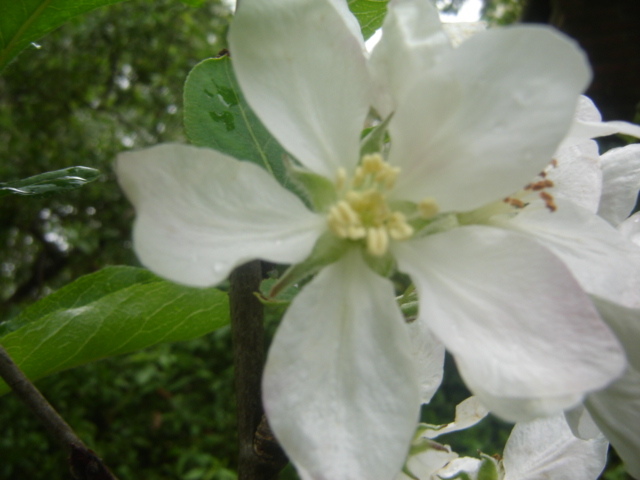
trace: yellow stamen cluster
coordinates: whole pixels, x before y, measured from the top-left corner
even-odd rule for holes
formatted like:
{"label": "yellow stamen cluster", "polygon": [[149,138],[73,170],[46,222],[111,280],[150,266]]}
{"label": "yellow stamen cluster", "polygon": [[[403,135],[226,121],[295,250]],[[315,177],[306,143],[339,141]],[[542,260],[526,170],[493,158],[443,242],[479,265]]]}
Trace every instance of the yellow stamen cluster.
{"label": "yellow stamen cluster", "polygon": [[354,240],[364,239],[369,253],[375,256],[381,256],[385,254],[388,248],[390,238],[396,240],[405,240],[413,236],[413,228],[408,223],[404,214],[390,209],[386,199],[386,192],[393,187],[400,169],[387,164],[379,154],[364,155],[346,191],[347,179],[346,171],[341,168],[338,172],[336,182],[339,191],[342,191],[342,198],[330,208],[328,218],[329,228],[339,237]]}

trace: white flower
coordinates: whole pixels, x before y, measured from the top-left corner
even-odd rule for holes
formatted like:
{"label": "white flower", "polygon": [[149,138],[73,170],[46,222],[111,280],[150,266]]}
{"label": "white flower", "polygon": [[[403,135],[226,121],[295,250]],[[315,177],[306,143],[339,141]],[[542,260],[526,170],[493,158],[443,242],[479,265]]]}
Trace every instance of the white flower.
{"label": "white flower", "polygon": [[448,424],[438,426],[425,424],[420,424],[412,442],[408,457],[402,470],[395,478],[395,480],[437,480],[436,473],[447,464],[458,457],[458,453],[452,452],[448,445],[442,445],[432,441],[439,436],[468,428],[476,424],[489,413],[474,396],[468,398],[456,406],[455,420]]}
{"label": "white flower", "polygon": [[[640,136],[640,126],[622,122],[601,122],[599,113],[589,98],[581,97],[571,130],[554,156],[551,164],[521,191],[468,214],[471,219],[524,234],[552,252],[565,263],[586,292],[592,295],[600,312],[629,352],[638,351],[635,347],[640,339],[640,322],[634,327],[621,320],[625,315],[613,316],[599,306],[603,302],[613,302],[617,307],[636,310],[640,308],[640,249],[614,227],[620,219],[625,218],[632,210],[640,183],[640,149],[637,145],[614,150],[599,157],[597,144],[589,137],[619,132]],[[473,392],[485,403],[494,405],[502,401],[484,390],[480,384]],[[520,405],[509,399],[504,409],[521,409]],[[639,329],[634,337],[622,332],[630,327]],[[638,353],[626,353],[637,358]]]}
{"label": "white flower", "polygon": [[[624,375],[604,390],[588,395],[584,403],[596,422],[623,459],[628,471],[636,477],[640,477],[640,431],[637,427],[640,423],[640,290],[640,213],[627,218],[635,205],[640,185],[640,143],[612,149],[599,157],[597,144],[589,138],[616,133],[623,133],[640,138],[640,126],[622,122],[602,122],[598,110],[588,98],[582,96],[572,129],[555,157],[554,165],[547,169],[546,178],[552,180],[554,186],[549,189],[574,218],[564,223],[536,221],[536,216],[549,216],[542,208],[532,214],[530,206],[523,208],[516,223],[522,230],[537,237],[566,261],[587,292],[594,294],[593,300],[601,315],[614,331],[625,348],[628,362]],[[588,429],[583,433],[578,422],[590,422],[588,413],[581,407],[568,416],[574,432],[579,438],[590,439],[599,435],[599,430]]]}
{"label": "white flower", "polygon": [[[592,439],[584,440],[575,437],[562,414],[558,414],[552,417],[516,424],[506,444],[502,461],[498,462],[494,458],[485,456],[482,460],[468,457],[463,457],[453,460],[445,467],[435,473],[435,478],[454,478],[462,472],[467,473],[469,480],[478,480],[481,468],[485,468],[484,480],[543,480],[547,479],[562,480],[596,480],[606,465],[608,442],[601,434]],[[492,474],[486,472],[491,470]]]}
{"label": "white flower", "polygon": [[[623,376],[605,389],[588,395],[585,401],[585,406],[598,426],[605,434],[622,459],[628,472],[635,478],[640,478],[640,431],[637,427],[640,422],[640,342],[640,308],[626,306],[601,298],[595,298],[595,304],[602,316],[614,330],[625,347],[628,361],[628,366]],[[627,146],[610,150],[601,156],[599,164],[602,172],[602,186],[598,214],[604,218],[619,231],[622,236],[640,248],[640,213],[628,216],[635,204],[640,186],[640,144],[632,144]],[[640,126],[626,124],[620,131],[640,138]],[[592,438],[594,434],[588,432],[579,438]],[[580,434],[574,427],[574,433]]]}
{"label": "white flower", "polygon": [[[440,26],[436,10],[425,0],[390,1],[383,37],[368,59],[357,24],[343,0],[242,0],[229,37],[236,75],[248,102],[274,136],[306,169],[335,183],[336,200],[314,213],[260,168],[209,150],[171,144],[120,156],[117,166],[120,182],[137,211],[133,242],[141,263],[168,279],[196,286],[218,285],[234,267],[254,258],[293,264],[304,261],[327,237],[343,246],[345,253],[306,284],[285,315],[270,349],[263,380],[263,402],[272,428],[303,479],[389,479],[399,471],[412,438],[421,402],[429,399],[440,376],[415,372],[413,355],[423,347],[411,343],[407,327],[395,303],[393,284],[368,266],[393,258],[400,270],[410,275],[420,296],[419,328],[432,333],[451,351],[468,386],[485,393],[487,407],[512,420],[526,419],[573,405],[587,392],[603,387],[621,372],[625,361],[620,346],[564,263],[535,241],[508,230],[473,224],[457,227],[458,214],[506,196],[542,168],[570,126],[577,98],[590,77],[585,59],[572,42],[544,27],[520,27],[480,33],[453,50]],[[394,113],[389,123],[390,152],[361,157],[359,137],[372,104],[382,116]]]}

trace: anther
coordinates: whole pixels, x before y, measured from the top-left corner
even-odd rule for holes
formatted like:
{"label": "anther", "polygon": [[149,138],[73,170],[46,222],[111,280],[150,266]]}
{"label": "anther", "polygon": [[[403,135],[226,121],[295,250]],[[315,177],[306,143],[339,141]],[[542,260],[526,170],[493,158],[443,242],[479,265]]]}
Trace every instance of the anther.
{"label": "anther", "polygon": [[376,256],[381,256],[385,254],[387,250],[389,241],[387,230],[383,227],[372,227],[367,230],[367,249],[371,255]]}
{"label": "anther", "polygon": [[405,240],[409,238],[413,235],[414,231],[413,227],[407,223],[405,215],[400,212],[395,212],[391,214],[391,215],[387,223],[387,228],[390,235],[392,239],[397,240]]}
{"label": "anther", "polygon": [[538,194],[545,203],[545,205],[551,212],[555,212],[557,210],[557,206],[555,203],[553,195],[549,194],[548,192],[542,191]]}
{"label": "anther", "polygon": [[430,197],[426,197],[419,202],[417,206],[421,216],[426,219],[430,218],[437,214],[439,210],[438,205],[434,198]]}

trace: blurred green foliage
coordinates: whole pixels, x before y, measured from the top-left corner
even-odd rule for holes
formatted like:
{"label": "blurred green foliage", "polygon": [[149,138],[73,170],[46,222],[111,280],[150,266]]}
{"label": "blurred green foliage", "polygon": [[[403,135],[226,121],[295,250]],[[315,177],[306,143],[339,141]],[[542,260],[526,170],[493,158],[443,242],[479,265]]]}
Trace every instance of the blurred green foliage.
{"label": "blurred green foliage", "polygon": [[523,0],[484,0],[481,12],[482,19],[488,22],[490,26],[499,25],[508,25],[516,22],[521,16],[525,1]]}
{"label": "blurred green foliage", "polygon": [[[127,356],[105,360],[44,379],[36,384],[86,443],[99,454],[121,480],[134,479],[157,480],[181,479],[186,480],[235,479],[236,435],[230,331],[224,328],[195,340],[171,345],[166,344]],[[64,451],[51,442],[41,426],[24,406],[10,395],[1,398],[0,419],[3,434],[0,439],[0,479],[65,480],[69,478]]]}
{"label": "blurred green foliage", "polygon": [[2,198],[0,209],[0,320],[16,313],[24,302],[30,302],[82,275],[111,264],[136,264],[131,250],[130,234],[133,212],[117,186],[111,164],[118,151],[168,141],[186,142],[182,124],[182,86],[190,69],[204,58],[216,55],[225,45],[225,34],[230,11],[218,1],[211,0],[197,10],[174,0],[145,1],[141,0],[108,7],[77,18],[40,41],[40,48],[27,49],[0,75],[0,183],[76,165],[96,168],[104,173],[98,181],[79,190],[48,198]]}

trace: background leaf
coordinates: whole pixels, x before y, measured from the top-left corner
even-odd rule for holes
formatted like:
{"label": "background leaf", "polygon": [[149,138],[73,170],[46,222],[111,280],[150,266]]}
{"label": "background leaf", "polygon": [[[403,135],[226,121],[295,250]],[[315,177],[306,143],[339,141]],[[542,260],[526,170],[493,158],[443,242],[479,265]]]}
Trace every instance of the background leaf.
{"label": "background leaf", "polygon": [[14,194],[28,196],[53,194],[82,187],[82,186],[95,180],[101,175],[100,171],[88,167],[78,166],[44,173],[20,180],[4,183],[0,183],[0,197],[10,194]]}
{"label": "background leaf", "polygon": [[[59,371],[104,358],[130,352],[162,342],[174,342],[195,338],[227,324],[229,319],[227,294],[215,289],[197,289],[173,284],[157,277],[146,270],[132,267],[108,267],[96,273],[83,277],[33,305],[17,318],[5,324],[5,331],[12,331],[0,338],[0,342],[28,377],[34,380]],[[0,382],[0,395],[10,390],[5,382]]]}
{"label": "background leaf", "polygon": [[197,8],[201,7],[205,2],[207,0],[179,0],[183,3],[192,7]]}
{"label": "background leaf", "polygon": [[375,31],[381,27],[386,13],[388,0],[348,0],[348,5],[351,11],[357,18],[361,28],[361,30],[365,40],[372,36]]}
{"label": "background leaf", "polygon": [[219,58],[208,59],[196,65],[187,78],[184,88],[184,120],[188,137],[194,145],[208,147],[229,155],[240,160],[251,161],[265,168],[285,187],[295,192],[293,185],[287,177],[284,162],[286,152],[273,136],[266,129],[246,102],[241,92],[233,71],[231,60],[227,55]]}
{"label": "background leaf", "polygon": [[124,0],[0,0],[0,67],[0,71],[24,48],[44,35],[58,27],[74,16],[90,11],[101,6],[118,3]]}

